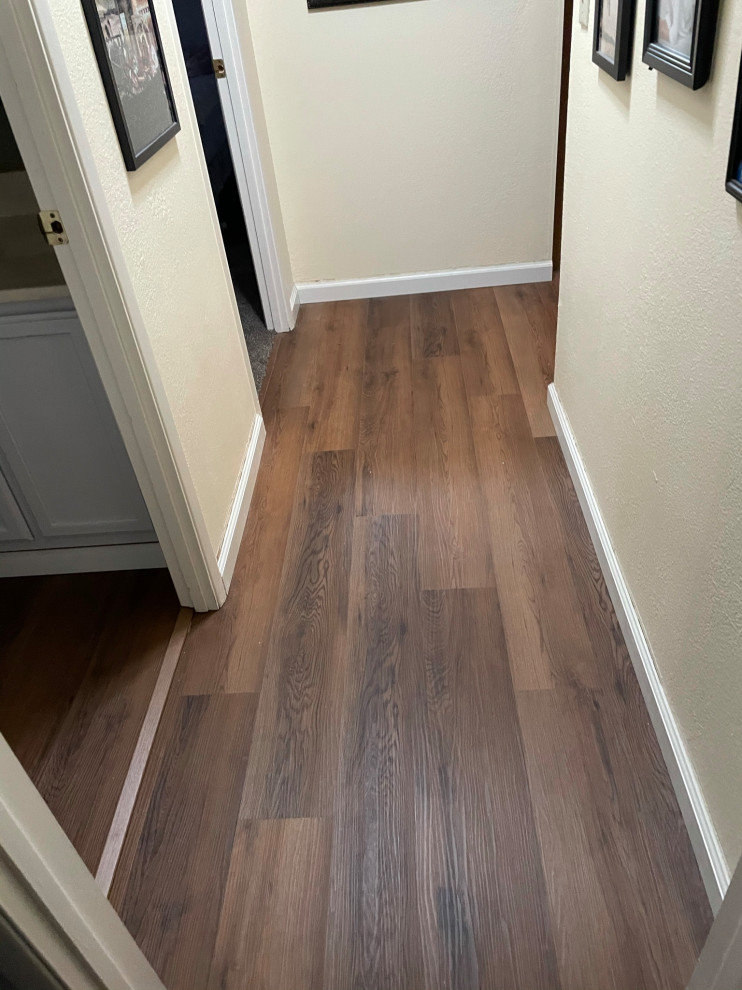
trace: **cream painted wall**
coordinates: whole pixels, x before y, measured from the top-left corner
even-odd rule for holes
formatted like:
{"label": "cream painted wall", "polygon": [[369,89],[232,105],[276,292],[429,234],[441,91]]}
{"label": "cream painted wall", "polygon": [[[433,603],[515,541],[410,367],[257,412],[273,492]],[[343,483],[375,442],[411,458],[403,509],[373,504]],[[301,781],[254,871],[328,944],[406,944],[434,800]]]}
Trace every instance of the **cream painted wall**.
{"label": "cream painted wall", "polygon": [[640,3],[632,75],[627,83],[616,83],[591,63],[591,33],[574,23],[568,128],[561,297],[557,340],[556,383],[684,739],[730,867],[742,853],[742,365],[742,207],[725,192],[724,183],[742,39],[742,3],[725,2],[722,9],[713,76],[706,88],[694,93],[640,63],[644,3]]}
{"label": "cream painted wall", "polygon": [[206,172],[188,85],[169,0],[157,0],[158,21],[182,129],[180,133],[136,172],[126,172],[80,4],[62,0],[50,2],[60,41],[109,208],[118,229],[128,269],[150,338],[154,354],[213,548],[219,550],[255,419],[259,409]]}
{"label": "cream painted wall", "polygon": [[543,0],[426,0],[308,11],[306,0],[236,0],[235,7],[247,7],[293,273],[296,281],[339,279],[549,260],[551,255],[560,62],[562,3]]}

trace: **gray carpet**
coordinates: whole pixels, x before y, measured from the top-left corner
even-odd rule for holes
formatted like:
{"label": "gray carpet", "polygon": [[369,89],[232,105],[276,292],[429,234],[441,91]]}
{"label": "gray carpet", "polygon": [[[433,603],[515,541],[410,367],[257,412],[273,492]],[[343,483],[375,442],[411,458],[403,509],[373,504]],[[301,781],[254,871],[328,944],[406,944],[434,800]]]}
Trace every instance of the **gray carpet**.
{"label": "gray carpet", "polygon": [[243,330],[256,387],[259,392],[264,379],[270,355],[276,335],[274,331],[268,330],[260,317],[239,287],[235,283],[235,291]]}

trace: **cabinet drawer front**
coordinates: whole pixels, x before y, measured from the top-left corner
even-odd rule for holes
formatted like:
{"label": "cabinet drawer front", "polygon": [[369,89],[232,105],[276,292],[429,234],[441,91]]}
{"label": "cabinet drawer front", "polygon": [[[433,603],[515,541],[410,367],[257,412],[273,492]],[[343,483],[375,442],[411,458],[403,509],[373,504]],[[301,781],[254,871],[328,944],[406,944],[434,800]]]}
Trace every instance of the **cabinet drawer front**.
{"label": "cabinet drawer front", "polygon": [[103,533],[152,533],[151,521],[77,316],[69,313],[50,313],[36,316],[7,317],[0,321],[0,447],[40,536],[49,537]]}

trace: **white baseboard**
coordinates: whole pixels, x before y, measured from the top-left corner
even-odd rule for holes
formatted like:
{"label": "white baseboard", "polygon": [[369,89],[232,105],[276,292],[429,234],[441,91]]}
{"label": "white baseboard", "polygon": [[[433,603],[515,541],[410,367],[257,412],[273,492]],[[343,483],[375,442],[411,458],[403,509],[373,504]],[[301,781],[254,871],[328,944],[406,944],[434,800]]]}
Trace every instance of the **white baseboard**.
{"label": "white baseboard", "polygon": [[19,551],[5,551],[0,554],[0,577],[7,577],[140,569],[163,568],[167,566],[159,542],[117,544],[62,548],[53,548]]}
{"label": "white baseboard", "polygon": [[218,567],[228,592],[233,574],[237,556],[245,527],[249,508],[254,489],[266,434],[263,418],[259,414],[256,418],[250,440],[248,444],[225,532],[217,559]]}
{"label": "white baseboard", "polygon": [[294,285],[291,293],[289,305],[289,313],[290,325],[289,329],[293,329],[296,325],[297,320],[301,303],[299,293],[298,286]]}
{"label": "white baseboard", "polygon": [[730,882],[730,872],[679,728],[659,676],[650,647],[611,542],[610,536],[591,485],[566,413],[560,401],[555,384],[550,384],[548,391],[548,404],[557,435],[589,529],[606,583],[685,822],[712,909],[716,914]]}
{"label": "white baseboard", "polygon": [[298,299],[301,304],[382,297],[536,282],[552,280],[553,266],[551,261],[544,261],[466,269],[460,269],[347,280],[307,282],[296,284]]}

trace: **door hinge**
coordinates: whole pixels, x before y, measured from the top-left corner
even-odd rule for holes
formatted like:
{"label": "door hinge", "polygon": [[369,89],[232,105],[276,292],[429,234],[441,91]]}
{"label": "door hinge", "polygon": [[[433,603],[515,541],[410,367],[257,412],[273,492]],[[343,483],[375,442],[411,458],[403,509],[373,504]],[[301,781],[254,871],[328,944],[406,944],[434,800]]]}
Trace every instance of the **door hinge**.
{"label": "door hinge", "polygon": [[54,210],[49,211],[40,211],[38,215],[39,226],[49,245],[54,246],[70,243],[59,212]]}
{"label": "door hinge", "polygon": [[224,61],[222,58],[213,59],[213,65],[215,76],[218,78],[226,78],[226,71]]}

